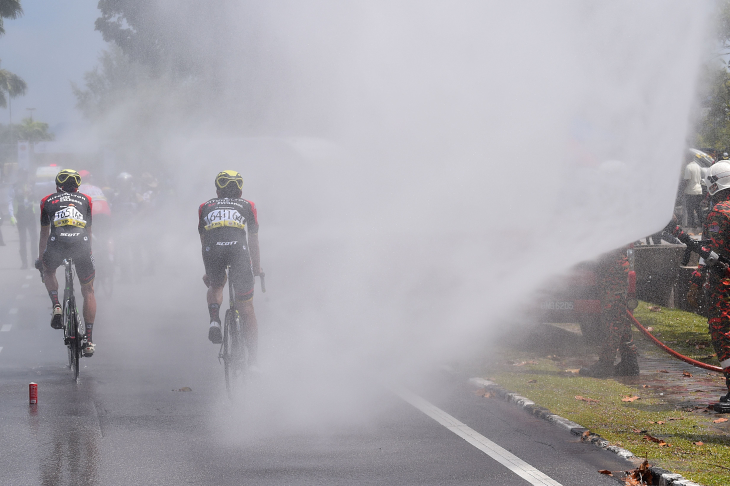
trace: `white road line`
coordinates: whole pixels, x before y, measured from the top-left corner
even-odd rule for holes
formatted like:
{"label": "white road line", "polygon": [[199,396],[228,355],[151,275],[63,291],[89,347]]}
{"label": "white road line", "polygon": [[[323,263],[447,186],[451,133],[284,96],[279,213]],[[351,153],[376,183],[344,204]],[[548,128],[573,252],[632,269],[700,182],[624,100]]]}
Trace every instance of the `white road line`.
{"label": "white road line", "polygon": [[31,285],[28,283],[26,283],[22,285],[21,288],[25,289],[29,287]]}
{"label": "white road line", "polygon": [[1,327],[3,328],[0,328],[0,332],[8,332],[11,330],[12,326],[13,325],[7,324],[6,324]]}
{"label": "white road line", "polygon": [[9,314],[17,314],[18,312],[18,308],[14,308],[16,307],[9,309]]}
{"label": "white road line", "polygon": [[519,476],[535,486],[563,486],[537,469],[459,421],[455,418],[422,398],[402,388],[394,388],[393,390],[399,397],[436,421]]}

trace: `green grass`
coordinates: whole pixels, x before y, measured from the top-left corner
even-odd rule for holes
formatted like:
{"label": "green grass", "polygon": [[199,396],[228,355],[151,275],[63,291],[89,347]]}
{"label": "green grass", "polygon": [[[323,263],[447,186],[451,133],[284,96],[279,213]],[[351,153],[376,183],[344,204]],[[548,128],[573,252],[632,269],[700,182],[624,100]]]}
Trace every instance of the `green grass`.
{"label": "green grass", "polygon": [[[670,309],[641,302],[634,312],[635,318],[645,327],[653,327],[652,334],[674,350],[688,357],[714,365],[719,365],[712,346],[708,329],[707,319],[696,314],[675,309]],[[652,344],[646,349],[652,352],[655,350],[659,353],[664,353]],[[634,331],[635,335],[649,342],[640,332]]]}
{"label": "green grass", "polygon": [[[716,424],[711,421],[723,416],[706,413],[701,410],[689,411],[677,410],[652,388],[624,384],[612,379],[587,378],[565,371],[572,366],[570,356],[547,356],[549,349],[544,355],[503,346],[495,360],[486,366],[483,375],[505,388],[528,398],[558,414],[584,426],[613,444],[628,449],[638,457],[647,457],[650,463],[678,473],[705,486],[730,485],[730,422]],[[635,314],[642,325],[654,327],[654,334],[680,352],[696,359],[704,358],[713,353],[705,319],[690,313],[669,309],[651,312],[647,303],[641,303]],[[645,440],[647,434],[666,442],[667,446]],[[596,404],[578,400],[576,396],[597,400]],[[622,402],[623,397],[640,396],[632,402]],[[653,346],[646,340],[640,344],[643,353],[647,346]]]}

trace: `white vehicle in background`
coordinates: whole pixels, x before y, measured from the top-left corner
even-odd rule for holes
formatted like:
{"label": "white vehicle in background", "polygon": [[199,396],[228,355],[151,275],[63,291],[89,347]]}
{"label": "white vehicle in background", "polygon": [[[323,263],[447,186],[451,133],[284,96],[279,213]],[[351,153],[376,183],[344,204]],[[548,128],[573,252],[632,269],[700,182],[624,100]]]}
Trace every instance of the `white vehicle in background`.
{"label": "white vehicle in background", "polygon": [[63,168],[54,164],[49,166],[41,166],[37,168],[35,174],[34,195],[39,202],[44,197],[57,191],[56,190],[55,177]]}

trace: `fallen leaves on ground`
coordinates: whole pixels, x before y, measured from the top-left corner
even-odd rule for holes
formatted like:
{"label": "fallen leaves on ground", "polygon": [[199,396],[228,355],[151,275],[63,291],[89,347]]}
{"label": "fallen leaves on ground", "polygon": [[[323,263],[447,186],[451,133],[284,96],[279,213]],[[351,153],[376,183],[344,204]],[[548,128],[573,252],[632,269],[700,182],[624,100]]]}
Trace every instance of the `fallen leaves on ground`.
{"label": "fallen leaves on ground", "polygon": [[622,402],[632,402],[640,399],[640,397],[636,396],[625,396],[622,398]]}
{"label": "fallen leaves on ground", "polygon": [[624,484],[630,486],[638,486],[642,485],[651,484],[653,480],[653,475],[650,469],[650,465],[646,459],[639,467],[631,471],[627,471],[627,476],[624,481]]}
{"label": "fallen leaves on ground", "polygon": [[566,369],[565,372],[576,374],[578,374],[580,370],[578,369]]}
{"label": "fallen leaves on ground", "polygon": [[526,383],[537,383],[537,380],[535,379],[531,379],[533,380],[530,380]]}
{"label": "fallen leaves on ground", "polygon": [[652,386],[648,385],[644,384],[646,385],[642,385],[642,388],[649,388]]}
{"label": "fallen leaves on ground", "polygon": [[728,421],[728,418],[720,418],[712,421],[714,422],[712,423],[723,423]]}
{"label": "fallen leaves on ground", "polygon": [[599,403],[599,401],[598,400],[585,397],[581,396],[575,396],[576,401],[577,400],[584,401],[590,403]]}
{"label": "fallen leaves on ground", "polygon": [[702,446],[705,444],[701,441],[697,441],[699,442],[694,442],[693,444],[698,446]]}
{"label": "fallen leaves on ground", "polygon": [[694,376],[689,372],[687,371],[682,371],[684,372],[682,373],[684,377],[690,377]]}
{"label": "fallen leaves on ground", "polygon": [[663,439],[660,439],[650,435],[651,434],[646,434],[644,437],[645,440],[656,443],[657,444],[661,447],[671,447],[670,445],[666,443]]}
{"label": "fallen leaves on ground", "polygon": [[479,389],[475,391],[475,394],[480,397],[487,398],[491,398],[492,396],[491,392],[490,392],[485,389]]}
{"label": "fallen leaves on ground", "polygon": [[651,424],[657,424],[662,425],[666,423],[665,421],[650,421]]}
{"label": "fallen leaves on ground", "polygon": [[660,373],[669,373],[669,371],[664,369],[661,369],[657,371]]}
{"label": "fallen leaves on ground", "polygon": [[648,328],[647,326],[647,331],[651,332],[653,331],[653,327],[649,326]]}
{"label": "fallen leaves on ground", "polygon": [[662,310],[660,306],[650,306],[649,309],[649,311],[654,312],[661,312],[661,310]]}
{"label": "fallen leaves on ground", "polygon": [[538,362],[534,360],[530,360],[528,361],[524,361],[517,363],[510,363],[514,366],[523,366],[527,364],[538,364]]}
{"label": "fallen leaves on ground", "polygon": [[613,476],[612,472],[609,470],[598,470],[599,473],[604,475]]}

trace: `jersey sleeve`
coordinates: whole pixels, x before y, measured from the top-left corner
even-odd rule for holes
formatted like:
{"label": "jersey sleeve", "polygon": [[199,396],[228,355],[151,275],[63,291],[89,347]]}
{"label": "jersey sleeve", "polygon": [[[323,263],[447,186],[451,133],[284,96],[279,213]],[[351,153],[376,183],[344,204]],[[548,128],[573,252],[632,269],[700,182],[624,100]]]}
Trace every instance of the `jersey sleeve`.
{"label": "jersey sleeve", "polygon": [[204,230],[203,218],[202,217],[203,212],[203,208],[206,203],[204,203],[199,206],[198,216],[199,214],[199,221],[198,228],[199,234],[203,234]]}
{"label": "jersey sleeve", "polygon": [[251,222],[248,225],[248,231],[250,235],[256,235],[259,230],[259,226],[257,214],[257,209],[255,205],[252,201],[249,201],[251,214],[249,218],[246,218]]}
{"label": "jersey sleeve", "polygon": [[88,205],[86,219],[87,223],[86,224],[86,229],[90,229],[92,225],[92,212],[93,214],[92,205],[92,199],[89,195],[84,195],[88,201]]}
{"label": "jersey sleeve", "polygon": [[51,223],[50,218],[50,214],[46,211],[45,206],[46,200],[47,200],[49,196],[45,196],[41,201],[40,206],[40,222],[41,226],[50,226]]}

